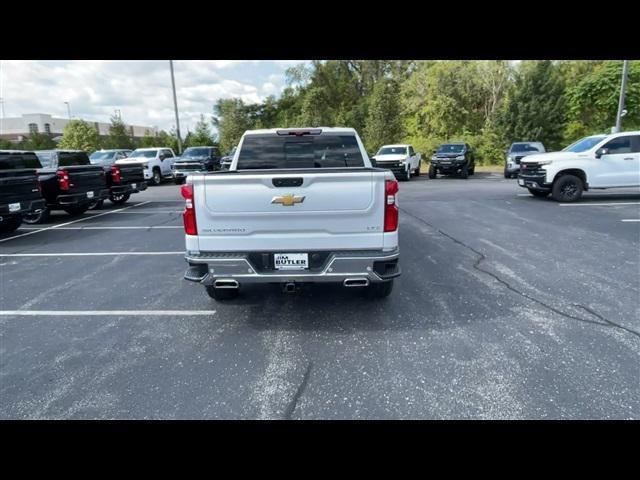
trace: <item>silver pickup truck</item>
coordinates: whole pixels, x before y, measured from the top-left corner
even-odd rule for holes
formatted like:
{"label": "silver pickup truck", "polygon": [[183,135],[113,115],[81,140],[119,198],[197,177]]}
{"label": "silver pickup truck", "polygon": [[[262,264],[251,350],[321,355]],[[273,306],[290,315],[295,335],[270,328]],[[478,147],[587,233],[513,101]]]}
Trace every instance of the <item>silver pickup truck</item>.
{"label": "silver pickup truck", "polygon": [[349,287],[366,288],[373,297],[385,297],[391,292],[394,278],[400,275],[398,237],[397,181],[390,171],[372,167],[362,143],[355,130],[346,128],[304,128],[247,131],[241,139],[229,170],[190,175],[181,190],[186,202],[184,217],[186,239],[186,261],[190,264],[184,278],[202,284],[212,298],[221,299],[235,296],[242,285],[250,283],[279,283],[287,293],[294,291],[299,283],[332,282]]}

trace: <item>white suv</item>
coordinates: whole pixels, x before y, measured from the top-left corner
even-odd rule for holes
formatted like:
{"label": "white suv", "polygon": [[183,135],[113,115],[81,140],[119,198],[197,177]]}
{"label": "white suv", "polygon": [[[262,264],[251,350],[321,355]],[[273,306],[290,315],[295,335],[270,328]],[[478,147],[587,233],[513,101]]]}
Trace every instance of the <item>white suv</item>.
{"label": "white suv", "polygon": [[569,202],[580,200],[583,191],[594,189],[602,189],[640,186],[640,130],[606,135],[597,135],[586,137],[567,147],[562,151],[528,156],[521,160],[521,168],[518,178],[518,184],[536,197],[545,197],[550,194],[556,201]]}
{"label": "white suv", "polygon": [[173,178],[172,170],[172,166],[175,160],[175,156],[172,148],[139,148],[130,153],[126,159],[117,160],[115,164],[141,164],[144,169],[144,176],[145,180],[151,180],[151,185],[159,185],[163,178]]}

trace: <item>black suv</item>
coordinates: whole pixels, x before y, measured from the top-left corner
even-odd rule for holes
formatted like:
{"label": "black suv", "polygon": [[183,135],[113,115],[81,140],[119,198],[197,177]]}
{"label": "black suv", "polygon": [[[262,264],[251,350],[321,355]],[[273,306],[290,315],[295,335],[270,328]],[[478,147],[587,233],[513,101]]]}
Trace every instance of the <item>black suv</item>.
{"label": "black suv", "polygon": [[41,188],[42,194],[46,201],[46,207],[42,212],[23,216],[24,222],[32,224],[44,222],[48,218],[50,210],[61,209],[71,215],[78,215],[84,213],[95,202],[108,198],[110,192],[108,187],[104,169],[98,165],[91,165],[88,155],[84,151],[74,150],[49,150],[35,152],[42,166],[38,171],[38,178]]}
{"label": "black suv", "polygon": [[197,173],[217,170],[221,169],[220,163],[221,159],[219,148],[211,146],[202,146],[200,147],[190,147],[185,150],[180,157],[175,160],[172,169],[174,180],[176,184],[182,184],[190,173]]}
{"label": "black suv", "polygon": [[37,170],[41,165],[34,152],[11,150],[0,150],[0,232],[10,232],[16,230],[21,224],[24,215],[35,214],[45,209],[45,201],[42,197],[38,181]]}
{"label": "black suv", "polygon": [[428,174],[430,179],[435,179],[438,173],[447,175],[456,174],[465,179],[470,175],[474,175],[475,169],[475,156],[473,151],[469,144],[465,143],[446,143],[439,146],[432,156]]}
{"label": "black suv", "polygon": [[[147,189],[147,184],[144,178],[144,171],[142,165],[138,164],[115,164],[119,160],[127,158],[131,150],[121,149],[115,149],[111,150],[102,150],[92,153],[89,157],[91,164],[102,166],[105,171],[106,178],[109,191],[109,199],[112,203],[117,205],[126,203],[130,197],[130,195]],[[98,209],[102,208],[104,200],[98,200],[89,208]]]}

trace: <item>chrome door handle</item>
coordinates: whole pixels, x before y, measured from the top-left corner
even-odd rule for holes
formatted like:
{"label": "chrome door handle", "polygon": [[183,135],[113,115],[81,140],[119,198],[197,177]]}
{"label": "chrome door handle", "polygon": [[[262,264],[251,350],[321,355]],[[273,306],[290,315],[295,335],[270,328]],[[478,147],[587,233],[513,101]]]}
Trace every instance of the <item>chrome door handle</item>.
{"label": "chrome door handle", "polygon": [[627,157],[629,158],[624,158],[624,160],[634,160],[634,158],[632,157]]}

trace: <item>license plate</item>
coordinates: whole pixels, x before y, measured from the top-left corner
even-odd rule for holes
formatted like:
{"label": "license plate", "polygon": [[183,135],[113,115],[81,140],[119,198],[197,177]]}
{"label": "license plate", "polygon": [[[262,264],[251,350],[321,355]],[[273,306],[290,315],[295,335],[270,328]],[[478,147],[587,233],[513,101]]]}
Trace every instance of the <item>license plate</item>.
{"label": "license plate", "polygon": [[523,179],[518,179],[518,185],[523,186],[525,185],[525,183]]}
{"label": "license plate", "polygon": [[136,189],[137,188],[137,184],[136,183],[132,183],[131,185],[133,189]]}
{"label": "license plate", "polygon": [[20,204],[21,203],[13,203],[9,204],[9,212],[14,212],[19,211],[21,207]]}
{"label": "license plate", "polygon": [[278,253],[274,255],[274,265],[276,269],[281,270],[301,270],[308,269],[308,253]]}
{"label": "license plate", "polygon": [[92,191],[90,191],[86,193],[88,199],[89,198],[93,198],[94,196],[94,192]]}

